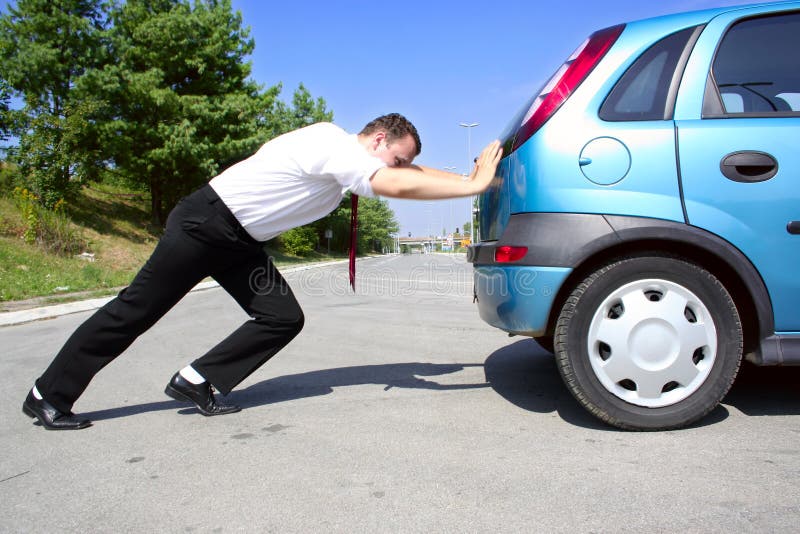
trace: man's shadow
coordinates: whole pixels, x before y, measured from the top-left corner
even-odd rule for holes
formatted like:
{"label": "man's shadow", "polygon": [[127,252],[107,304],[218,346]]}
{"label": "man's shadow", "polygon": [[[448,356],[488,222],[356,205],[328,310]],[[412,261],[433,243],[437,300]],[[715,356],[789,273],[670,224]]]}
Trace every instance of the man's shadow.
{"label": "man's shadow", "polygon": [[[482,364],[472,364],[452,363],[446,364],[424,363],[401,363],[396,364],[368,365],[326,369],[276,377],[256,383],[240,390],[235,390],[226,398],[226,402],[237,404],[244,408],[250,408],[282,402],[331,394],[335,388],[371,384],[384,386],[384,390],[389,390],[394,388],[440,390],[463,390],[490,387],[485,381],[474,383],[438,383],[435,377],[456,373],[470,367],[482,367]],[[170,400],[81,413],[81,415],[95,421],[111,419],[156,411],[180,409],[181,414],[197,413],[196,409],[175,401]]]}
{"label": "man's shadow", "polygon": [[[252,407],[330,394],[338,387],[365,385],[383,385],[386,391],[394,388],[440,390],[461,390],[489,387],[486,382],[445,384],[424,377],[435,377],[459,372],[469,367],[482,367],[482,364],[468,364],[402,363],[396,364],[369,365],[327,369],[277,377],[257,383],[235,393],[235,401],[243,407]],[[234,401],[233,392],[230,398]]]}

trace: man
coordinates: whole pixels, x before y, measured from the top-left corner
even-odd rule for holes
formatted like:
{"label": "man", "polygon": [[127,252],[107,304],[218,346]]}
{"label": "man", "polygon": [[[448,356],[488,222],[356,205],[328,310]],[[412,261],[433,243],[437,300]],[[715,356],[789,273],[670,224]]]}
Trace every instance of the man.
{"label": "man", "polygon": [[371,121],[355,136],[330,123],[320,123],[288,133],[266,143],[256,154],[221,173],[207,185],[180,201],[168,217],[165,232],[150,258],[127,288],[93,315],[75,331],[24,400],[23,412],[50,430],[71,430],[89,427],[91,422],[72,413],[72,407],[96,373],[113,360],[204,278],[211,275],[252,318],[200,358],[174,374],[164,392],[177,401],[192,403],[206,417],[240,411],[240,407],[217,403],[211,386],[225,395],[294,338],[301,331],[305,317],[290,288],[264,251],[262,243],[289,229],[319,219],[336,208],[347,190],[359,195],[417,199],[440,199],[479,194],[490,185],[503,152],[497,140],[483,150],[469,178],[412,164],[422,147],[415,127],[400,114],[389,114]]}

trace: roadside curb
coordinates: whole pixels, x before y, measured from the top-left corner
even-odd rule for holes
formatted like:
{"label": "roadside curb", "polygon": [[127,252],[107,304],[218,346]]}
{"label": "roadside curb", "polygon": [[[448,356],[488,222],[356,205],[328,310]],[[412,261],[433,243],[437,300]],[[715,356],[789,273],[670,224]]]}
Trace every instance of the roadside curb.
{"label": "roadside curb", "polygon": [[[101,307],[116,297],[116,295],[111,296],[40,307],[10,312],[0,312],[0,327],[18,325],[35,321],[49,319],[70,314],[93,310]],[[349,262],[347,260],[337,260],[335,261],[316,263],[281,269],[281,274],[285,274]],[[218,283],[214,281],[198,283],[190,292],[200,291],[219,287]],[[359,262],[370,257],[358,258]]]}

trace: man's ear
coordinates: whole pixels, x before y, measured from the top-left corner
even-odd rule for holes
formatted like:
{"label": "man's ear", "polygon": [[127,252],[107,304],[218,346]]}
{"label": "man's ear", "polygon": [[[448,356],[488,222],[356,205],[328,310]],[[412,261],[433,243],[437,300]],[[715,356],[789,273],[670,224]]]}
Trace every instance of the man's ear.
{"label": "man's ear", "polygon": [[386,133],[382,131],[379,131],[374,134],[370,143],[373,150],[377,150],[380,145],[386,138]]}

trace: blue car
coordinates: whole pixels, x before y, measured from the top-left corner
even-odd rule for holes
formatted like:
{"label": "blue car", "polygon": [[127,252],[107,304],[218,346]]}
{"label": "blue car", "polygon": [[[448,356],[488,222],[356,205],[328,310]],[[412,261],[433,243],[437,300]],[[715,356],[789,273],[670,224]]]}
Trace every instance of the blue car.
{"label": "blue car", "polygon": [[482,320],[512,334],[531,336],[553,353],[568,389],[583,406],[606,423],[628,429],[653,430],[679,428],[699,419],[715,408],[733,384],[743,358],[759,365],[800,365],[800,1],[732,7],[670,15],[611,27],[592,34],[510,123],[501,138],[505,148],[496,185],[478,199],[480,241],[469,249],[468,258],[473,265],[475,297]]}

